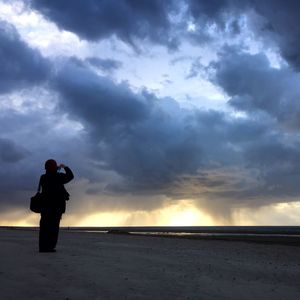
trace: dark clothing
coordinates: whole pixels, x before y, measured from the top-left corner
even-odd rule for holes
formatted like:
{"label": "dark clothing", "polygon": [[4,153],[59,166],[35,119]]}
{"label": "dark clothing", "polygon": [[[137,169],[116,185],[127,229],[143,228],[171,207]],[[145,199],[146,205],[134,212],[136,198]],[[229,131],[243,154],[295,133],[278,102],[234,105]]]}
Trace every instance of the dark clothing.
{"label": "dark clothing", "polygon": [[75,177],[69,167],[65,167],[65,173],[47,173],[42,175],[40,179],[40,185],[42,189],[43,201],[42,209],[42,213],[63,213],[65,212],[67,196],[68,194],[64,187],[64,185],[72,180]]}
{"label": "dark clothing", "polygon": [[41,213],[40,225],[39,238],[39,250],[42,251],[47,251],[55,249],[58,240],[59,226],[60,221],[61,217],[61,213]]}
{"label": "dark clothing", "polygon": [[50,251],[54,249],[56,245],[58,239],[59,227],[60,220],[62,215],[65,211],[66,205],[66,200],[68,200],[68,194],[63,185],[72,180],[74,176],[71,170],[67,167],[65,167],[65,173],[51,172],[47,172],[41,176],[39,185],[42,190],[42,196],[43,202],[41,212],[40,226],[39,241],[39,245],[40,251]]}

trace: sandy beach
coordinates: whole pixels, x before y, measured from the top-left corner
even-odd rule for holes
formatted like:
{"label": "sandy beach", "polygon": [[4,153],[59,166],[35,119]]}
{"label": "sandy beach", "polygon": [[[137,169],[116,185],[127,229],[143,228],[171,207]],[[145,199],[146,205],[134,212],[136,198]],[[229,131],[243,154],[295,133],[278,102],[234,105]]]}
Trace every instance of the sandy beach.
{"label": "sandy beach", "polygon": [[300,299],[300,248],[296,246],[235,241],[205,240],[128,235],[73,232],[61,232],[56,253],[39,253],[37,249],[38,231],[0,229],[0,236],[0,288],[2,300],[11,299],[121,299]]}

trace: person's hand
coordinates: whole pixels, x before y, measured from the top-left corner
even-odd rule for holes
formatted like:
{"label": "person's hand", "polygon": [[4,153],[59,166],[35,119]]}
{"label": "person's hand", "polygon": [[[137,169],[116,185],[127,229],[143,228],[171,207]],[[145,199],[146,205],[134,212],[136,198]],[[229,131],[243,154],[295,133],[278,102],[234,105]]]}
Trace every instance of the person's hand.
{"label": "person's hand", "polygon": [[60,163],[59,168],[65,168],[67,166],[63,164],[61,164]]}

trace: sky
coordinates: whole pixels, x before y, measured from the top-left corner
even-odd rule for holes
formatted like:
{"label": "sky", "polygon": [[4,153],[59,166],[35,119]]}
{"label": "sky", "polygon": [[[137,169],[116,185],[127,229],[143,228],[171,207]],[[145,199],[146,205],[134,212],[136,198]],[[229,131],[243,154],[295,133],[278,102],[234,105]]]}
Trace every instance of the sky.
{"label": "sky", "polygon": [[44,173],[44,163],[49,157],[67,165],[74,171],[75,179],[66,186],[71,196],[61,225],[68,226],[177,225],[300,225],[300,29],[298,25],[300,2],[296,0],[142,0],[67,0],[63,1],[37,0],[0,0],[0,225],[38,225],[38,215],[29,212],[29,199],[36,191],[40,175]]}

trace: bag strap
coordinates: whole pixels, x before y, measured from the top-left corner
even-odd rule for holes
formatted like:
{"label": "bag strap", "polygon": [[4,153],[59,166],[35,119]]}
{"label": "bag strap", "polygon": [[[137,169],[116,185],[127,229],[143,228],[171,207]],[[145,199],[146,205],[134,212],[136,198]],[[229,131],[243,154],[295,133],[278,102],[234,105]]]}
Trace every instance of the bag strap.
{"label": "bag strap", "polygon": [[42,178],[41,176],[39,182],[37,192],[40,192],[41,190],[41,178]]}

